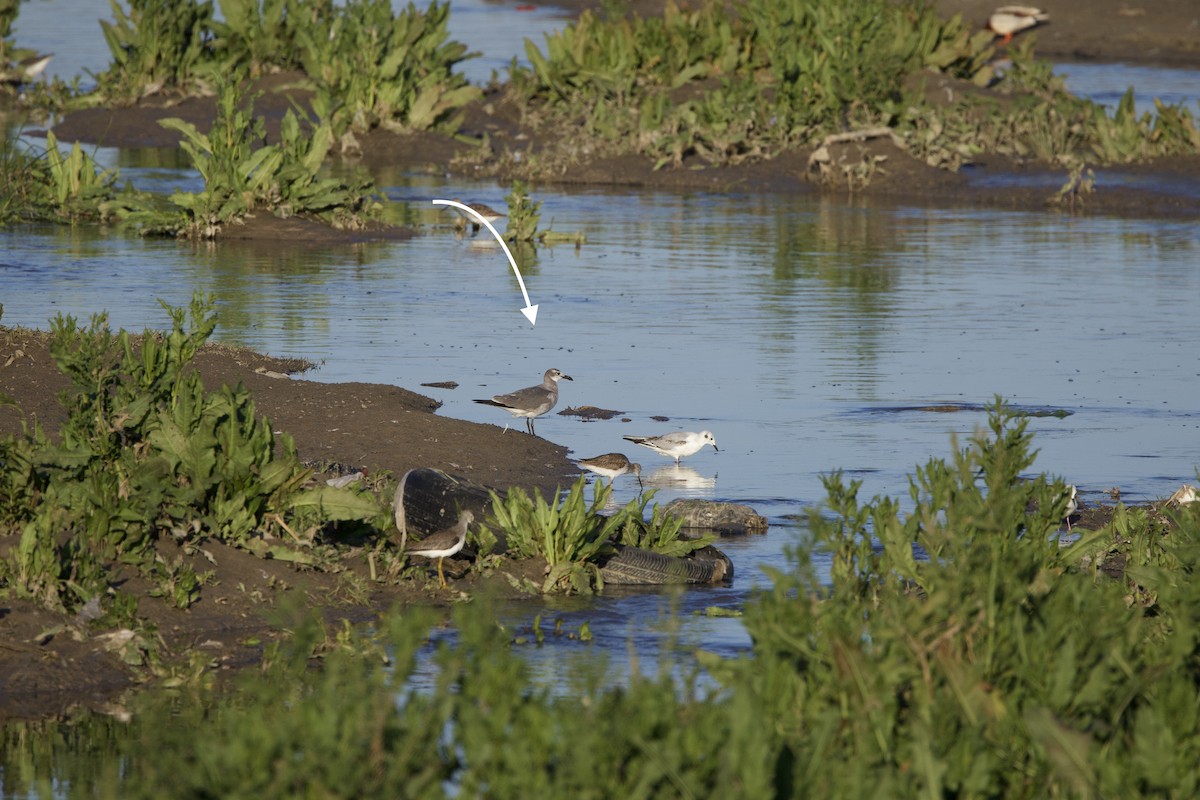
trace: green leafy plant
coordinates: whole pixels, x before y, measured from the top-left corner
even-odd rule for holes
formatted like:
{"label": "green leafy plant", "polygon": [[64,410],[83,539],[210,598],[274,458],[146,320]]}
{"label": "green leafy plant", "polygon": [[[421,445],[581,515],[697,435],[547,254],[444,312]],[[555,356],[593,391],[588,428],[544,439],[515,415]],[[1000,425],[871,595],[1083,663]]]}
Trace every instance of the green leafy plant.
{"label": "green leafy plant", "polygon": [[519,246],[537,243],[548,245],[567,243],[582,244],[586,242],[586,236],[579,232],[558,232],[547,229],[539,230],[542,203],[531,198],[525,185],[520,181],[514,181],[510,192],[505,198],[508,208],[508,222],[504,236],[506,240]]}
{"label": "green leafy plant", "polygon": [[296,31],[303,67],[314,83],[313,107],[319,118],[333,128],[339,139],[350,133],[367,131],[377,127],[401,131],[434,129],[453,131],[459,126],[461,106],[479,97],[481,92],[453,70],[454,65],[471,56],[463,44],[449,40],[448,27],[449,5],[434,1],[422,12],[410,2],[399,14],[393,12],[389,0],[350,0],[336,12]]}
{"label": "green leafy plant", "polygon": [[530,197],[525,185],[519,181],[514,181],[510,193],[504,197],[508,210],[508,216],[505,239],[515,242],[534,242],[539,236],[538,226],[542,202],[535,201]]}
{"label": "green leafy plant", "polygon": [[334,14],[332,0],[305,2],[298,0],[217,0],[223,20],[211,22],[214,55],[219,59],[226,75],[244,70],[251,79],[282,70],[300,68],[298,30]]}
{"label": "green leafy plant", "polygon": [[130,563],[161,580],[161,593],[182,605],[192,602],[199,584],[194,571],[157,556],[153,545],[162,536],[184,544],[211,537],[265,556],[313,563],[318,533],[332,520],[372,520],[381,514],[377,499],[324,485],[312,489],[302,486],[311,473],[301,465],[288,435],[275,436],[268,421],[258,417],[248,392],[240,386],[208,392],[189,363],[216,325],[210,302],[196,297],[188,310],[166,307],[174,327],[166,334],[145,333],[137,344],[127,332],[112,334],[101,315],[82,330],[72,317],[57,317],[52,324],[51,355],[73,386],[60,397],[67,414],[55,442],[38,427],[0,443],[0,496],[7,500],[0,512],[0,535],[20,535],[16,548],[0,562],[0,580],[53,608],[71,609],[107,591],[107,576],[118,562]]}
{"label": "green leafy plant", "polygon": [[[558,504],[549,503],[536,490],[533,499],[520,487],[511,487],[504,498],[492,492],[492,510],[495,526],[505,534],[509,555],[518,558],[544,557],[548,565],[547,577],[541,589],[543,594],[562,589],[584,593],[603,590],[598,561],[613,553],[613,543],[634,546],[673,556],[683,556],[712,543],[716,537],[711,535],[691,539],[680,537],[682,519],[663,513],[656,504],[648,521],[644,511],[654,492],[645,493],[611,515],[601,514],[611,497],[612,487],[599,480],[593,484],[593,501],[585,504],[586,477],[581,476],[569,489]],[[485,524],[480,533],[493,543],[496,537]]]}
{"label": "green leafy plant", "polygon": [[109,69],[97,76],[98,91],[109,100],[132,102],[145,95],[161,91],[191,91],[204,88],[216,74],[212,49],[213,6],[210,0],[129,0],[129,12],[125,11],[119,0],[110,0],[115,21],[102,20],[101,25],[112,59]]}
{"label": "green leafy plant", "polygon": [[201,133],[193,124],[177,118],[161,119],[160,124],[183,134],[182,146],[205,181],[205,188],[199,193],[177,192],[170,200],[187,214],[186,234],[207,238],[215,236],[222,226],[258,209],[283,217],[306,213],[341,227],[362,227],[362,217],[372,210],[368,181],[364,180],[350,187],[332,178],[319,178],[320,169],[334,137],[328,124],[318,125],[310,137],[304,134],[296,114],[289,110],[283,118],[279,144],[265,145],[265,121],[242,106],[243,98],[235,83],[221,86],[216,119],[208,135]]}
{"label": "green leafy plant", "polygon": [[521,487],[511,487],[504,499],[492,492],[492,513],[496,524],[506,535],[510,554],[519,558],[544,557],[550,569],[541,591],[548,592],[558,589],[588,593],[604,588],[599,569],[593,559],[611,551],[610,536],[616,528],[612,518],[603,517],[599,512],[607,501],[612,490],[596,481],[591,507],[584,502],[585,479],[581,477],[572,486],[560,504],[548,503],[536,489],[533,500]]}

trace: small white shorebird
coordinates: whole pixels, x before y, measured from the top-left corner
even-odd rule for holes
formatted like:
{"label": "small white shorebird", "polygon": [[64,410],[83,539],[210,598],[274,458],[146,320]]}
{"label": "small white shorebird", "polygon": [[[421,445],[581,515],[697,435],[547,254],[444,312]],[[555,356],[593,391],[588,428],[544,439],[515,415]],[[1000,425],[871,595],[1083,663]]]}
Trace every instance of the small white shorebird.
{"label": "small white shorebird", "polygon": [[678,464],[681,458],[694,454],[707,444],[711,444],[715,451],[719,451],[713,434],[709,431],[694,432],[680,431],[657,436],[644,437],[640,436],[624,436],[623,438],[636,444],[644,446],[656,452],[671,458]]}
{"label": "small white shorebird", "polygon": [[630,461],[626,456],[620,453],[607,453],[591,458],[578,460],[578,464],[586,470],[610,479],[610,487],[615,478],[627,473],[632,473],[637,479],[640,487],[642,486],[641,471],[641,465]]}
{"label": "small white shorebird", "polygon": [[12,64],[13,69],[6,71],[0,70],[0,82],[16,85],[32,81],[42,74],[53,57],[53,54],[36,54],[19,59]]}
{"label": "small white shorebird", "polygon": [[456,525],[432,534],[418,542],[408,549],[409,554],[430,558],[438,558],[437,566],[440,588],[447,588],[443,570],[443,562],[446,557],[452,556],[460,552],[464,545],[468,526],[474,519],[473,513],[469,511],[461,511]]}
{"label": "small white shorebird", "polygon": [[987,28],[1002,38],[1001,44],[1008,44],[1015,34],[1036,26],[1049,20],[1049,15],[1036,7],[1013,5],[998,7],[988,18]]}
{"label": "small white shorebird", "polygon": [[1077,487],[1073,484],[1068,484],[1063,496],[1067,497],[1067,501],[1064,513],[1064,519],[1067,525],[1068,532],[1072,529],[1071,517],[1075,514],[1079,507],[1077,496]]}
{"label": "small white shorebird", "polygon": [[533,419],[544,414],[554,407],[558,399],[558,382],[563,379],[574,381],[571,377],[552,367],[544,373],[543,382],[538,385],[525,388],[506,394],[494,396],[488,400],[477,399],[473,402],[507,409],[513,416],[526,418],[528,433],[535,434]]}
{"label": "small white shorebird", "polygon": [[[466,206],[477,213],[488,222],[492,223],[507,216],[486,205],[474,203],[462,203]],[[455,228],[461,230],[470,225],[473,231],[478,231],[482,227],[477,218],[455,207],[451,206],[459,215],[455,222]],[[454,202],[463,202],[455,197]]]}

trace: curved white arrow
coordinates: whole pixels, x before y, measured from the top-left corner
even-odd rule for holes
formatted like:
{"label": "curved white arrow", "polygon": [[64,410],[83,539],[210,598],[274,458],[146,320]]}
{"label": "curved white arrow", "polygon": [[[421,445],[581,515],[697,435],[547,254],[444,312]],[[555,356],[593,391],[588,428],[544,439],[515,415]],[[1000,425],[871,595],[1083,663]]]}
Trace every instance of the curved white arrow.
{"label": "curved white arrow", "polygon": [[529,295],[522,277],[511,253],[503,239],[494,227],[477,212],[466,205],[454,200],[435,199],[431,202],[436,205],[449,205],[461,210],[473,216],[481,224],[487,228],[499,243],[508,259],[515,274],[526,305],[520,310],[528,319],[532,325],[536,325],[536,319],[538,311],[538,305],[531,304]]}

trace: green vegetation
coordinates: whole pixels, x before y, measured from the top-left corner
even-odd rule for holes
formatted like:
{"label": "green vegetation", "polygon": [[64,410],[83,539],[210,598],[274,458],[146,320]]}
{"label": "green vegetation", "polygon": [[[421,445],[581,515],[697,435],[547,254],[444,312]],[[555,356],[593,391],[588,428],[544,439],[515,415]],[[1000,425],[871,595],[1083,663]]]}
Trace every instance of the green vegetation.
{"label": "green vegetation", "polygon": [[[815,146],[830,134],[884,127],[893,131],[914,155],[935,165],[954,168],[983,151],[1068,164],[1084,161],[1119,162],[1200,150],[1200,134],[1189,110],[1161,105],[1157,116],[1133,115],[1131,99],[1110,118],[1100,105],[1069,95],[1047,65],[1032,59],[1033,36],[1013,56],[1013,67],[998,76],[989,64],[994,51],[990,32],[972,33],[959,17],[942,21],[927,3],[874,0],[848,4],[832,0],[743,0],[731,11],[715,0],[688,12],[669,2],[662,17],[646,18],[584,13],[562,32],[546,36],[545,53],[526,41],[531,68],[511,68],[510,95],[521,105],[527,122],[548,130],[574,130],[552,151],[525,159],[522,169],[530,175],[551,174],[587,154],[635,151],[653,157],[658,166],[682,164],[687,157],[718,165],[771,156],[796,146]],[[949,100],[927,97],[924,88],[928,69],[964,82]]]}
{"label": "green vegetation", "polygon": [[210,302],[196,298],[188,310],[166,307],[173,326],[169,334],[145,333],[138,341],[124,330],[114,336],[101,314],[86,329],[61,314],[52,323],[51,355],[60,370],[71,379],[72,388],[59,397],[67,416],[55,441],[35,424],[22,435],[0,440],[0,536],[19,538],[0,558],[0,586],[57,610],[72,611],[93,600],[116,603],[109,591],[114,571],[127,563],[159,584],[162,593],[184,608],[193,600],[199,579],[190,568],[164,562],[154,544],[165,539],[186,548],[211,538],[269,557],[312,563],[323,536],[336,521],[368,521],[387,517],[374,497],[326,486],[304,488],[310,471],[301,466],[289,436],[274,436],[269,421],[255,417],[254,403],[242,386],[208,392],[189,363],[216,326]]}
{"label": "green vegetation", "polygon": [[392,11],[390,0],[352,0],[336,5],[330,0],[218,0],[223,21],[216,21],[211,0],[131,0],[128,14],[117,0],[111,0],[115,22],[101,22],[113,59],[110,68],[99,76],[95,101],[133,102],[145,95],[161,92],[211,94],[220,81],[251,79],[286,69],[303,73],[296,85],[313,90],[312,107],[322,123],[332,129],[338,138],[379,127],[402,130],[457,130],[460,108],[481,94],[452,68],[471,55],[463,44],[449,41],[447,26],[450,5],[434,2],[422,12],[411,3],[398,14]]}
{"label": "green vegetation", "polygon": [[[819,583],[802,549],[788,570],[769,571],[771,585],[746,605],[744,619],[754,650],[739,658],[701,657],[721,690],[700,696],[692,678],[673,678],[669,666],[650,679],[602,664],[566,660],[553,688],[540,684],[482,601],[454,609],[457,638],[443,637],[432,654],[436,677],[411,682],[432,620],[422,614],[394,613],[372,634],[343,630],[334,639],[312,618],[292,624],[293,641],[269,648],[265,670],[243,673],[231,693],[142,697],[130,726],[91,716],[71,728],[7,736],[0,763],[17,793],[52,776],[82,795],[292,797],[300,786],[311,795],[346,797],[678,797],[1184,797],[1196,795],[1200,739],[1196,620],[1200,614],[1200,508],[1187,508],[1168,517],[1121,508],[1111,526],[1065,546],[1058,539],[1061,482],[1019,477],[1034,461],[1024,420],[999,406],[990,413],[989,428],[948,460],[932,459],[911,478],[909,514],[889,497],[858,503],[857,484],[829,475],[827,507],[812,517],[813,547],[833,556],[830,584]],[[1099,557],[1117,552],[1129,562],[1117,580],[1097,571]],[[107,754],[99,766],[72,758],[79,738]],[[1043,511],[1026,513],[1033,497]],[[929,559],[913,558],[916,543]],[[317,656],[321,670],[305,668]]]}
{"label": "green vegetation", "polygon": [[529,245],[536,242],[547,245],[565,243],[584,244],[587,238],[580,232],[560,233],[548,229],[539,230],[542,203],[531,198],[524,184],[520,181],[514,181],[510,192],[505,198],[508,209],[508,221],[505,234],[505,239],[518,245]]}
{"label": "green vegetation", "polygon": [[[716,536],[686,539],[679,536],[682,520],[661,513],[656,503],[649,521],[645,517],[645,507],[655,493],[651,490],[608,517],[600,513],[611,497],[612,487],[598,480],[593,483],[593,500],[589,507],[585,502],[586,477],[580,476],[557,505],[549,503],[536,491],[532,500],[521,487],[511,487],[504,498],[492,492],[492,513],[495,526],[505,534],[509,555],[519,558],[544,557],[550,569],[541,590],[545,594],[558,590],[585,593],[603,590],[603,582],[597,561],[613,553],[613,543],[636,546],[673,556],[682,556],[712,543]],[[494,542],[495,534],[489,530],[483,537]]]}
{"label": "green vegetation", "polygon": [[[101,170],[93,158],[76,143],[66,157],[59,151],[57,139],[52,132],[48,132],[46,152],[35,154],[18,147],[14,140],[5,140],[0,146],[0,224],[12,222],[47,221],[71,224],[81,222],[103,222],[109,220],[108,205],[119,195],[116,186],[117,176],[114,171]],[[126,190],[126,202],[136,202],[134,192]]]}
{"label": "green vegetation", "polygon": [[206,184],[200,192],[176,192],[169,199],[117,186],[117,171],[105,171],[76,143],[67,157],[60,153],[53,133],[47,133],[47,150],[38,158],[9,145],[0,156],[0,185],[8,189],[0,203],[0,221],[110,222],[146,234],[214,238],[223,226],[240,220],[255,211],[280,217],[305,216],[342,229],[361,229],[379,210],[371,182],[363,177],[349,183],[319,175],[334,138],[329,124],[319,124],[307,135],[299,118],[290,110],[283,116],[278,144],[265,144],[265,120],[254,116],[237,84],[220,82],[216,118],[207,135],[186,121],[173,118],[160,121],[163,126],[182,133],[182,145]]}
{"label": "green vegetation", "polygon": [[201,91],[219,74],[211,52],[213,9],[211,1],[129,0],[129,13],[124,10],[119,0],[109,0],[115,21],[100,20],[100,24],[112,58],[109,69],[97,76],[97,94],[110,101],[133,102],[143,96],[162,91]]}
{"label": "green vegetation", "polygon": [[222,225],[238,219],[255,210],[263,210],[281,217],[303,214],[316,217],[336,227],[362,228],[360,213],[370,211],[370,182],[364,179],[349,187],[334,179],[317,177],[334,137],[329,124],[322,124],[306,137],[295,114],[289,110],[282,120],[279,144],[265,145],[265,121],[240,108],[242,98],[235,84],[223,85],[218,98],[217,116],[209,134],[202,134],[191,123],[172,117],[159,123],[184,135],[182,146],[206,183],[202,193],[175,193],[170,202],[183,209],[187,217],[186,231],[192,235],[210,239]]}
{"label": "green vegetation", "polygon": [[331,125],[340,138],[350,132],[363,132],[378,127],[399,131],[435,129],[453,132],[459,127],[461,107],[482,95],[452,68],[471,55],[461,43],[448,41],[449,3],[441,4],[434,0],[425,11],[418,11],[411,2],[399,15],[393,15],[390,0],[349,0],[336,16],[329,14],[297,33],[302,49],[302,64],[316,91],[312,106],[320,118]]}

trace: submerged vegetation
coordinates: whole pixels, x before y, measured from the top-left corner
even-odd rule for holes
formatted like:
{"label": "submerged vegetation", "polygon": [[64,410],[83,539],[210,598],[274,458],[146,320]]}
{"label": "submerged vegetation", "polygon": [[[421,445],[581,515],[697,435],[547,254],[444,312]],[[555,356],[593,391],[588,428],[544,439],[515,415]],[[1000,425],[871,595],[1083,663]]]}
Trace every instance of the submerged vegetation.
{"label": "submerged vegetation", "polygon": [[[909,513],[895,499],[876,497],[863,504],[838,472],[826,477],[826,506],[811,515],[812,549],[797,549],[785,570],[768,570],[770,585],[746,604],[743,620],[754,645],[743,657],[699,656],[718,690],[699,692],[695,675],[679,679],[665,663],[656,678],[602,664],[555,675],[573,688],[567,693],[540,683],[482,601],[457,607],[453,617],[458,636],[427,644],[432,619],[420,613],[392,613],[374,632],[328,633],[313,617],[295,622],[293,640],[269,649],[263,670],[243,673],[230,692],[139,696],[129,725],[96,716],[21,736],[8,732],[4,758],[27,765],[11,787],[17,793],[50,776],[82,793],[140,796],[290,796],[299,787],[322,796],[712,796],[857,798],[867,796],[1111,797],[1190,796],[1196,793],[1200,696],[1195,676],[1200,584],[1190,579],[1200,561],[1200,503],[1163,517],[1120,507],[1111,526],[1070,541],[1059,540],[1063,485],[1044,476],[1024,479],[1035,458],[1024,420],[1000,404],[989,413],[989,428],[946,459],[932,459],[911,477]],[[50,757],[70,747],[71,725],[89,728],[88,741],[110,755],[100,766]],[[813,550],[833,556],[828,585],[819,582],[809,560]],[[1126,561],[1121,577],[1099,571],[1100,559],[1116,554]],[[432,660],[435,677],[413,681],[422,660]]]}

